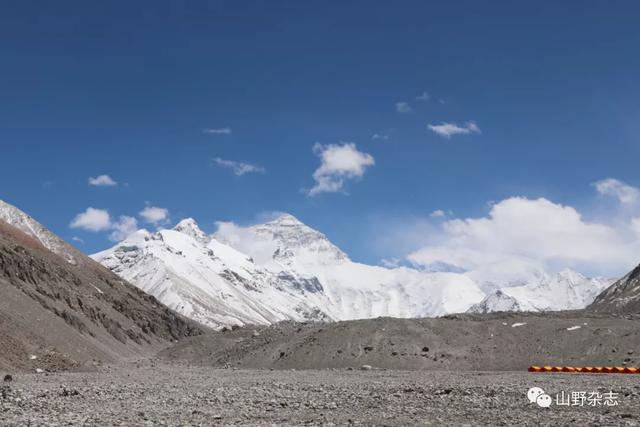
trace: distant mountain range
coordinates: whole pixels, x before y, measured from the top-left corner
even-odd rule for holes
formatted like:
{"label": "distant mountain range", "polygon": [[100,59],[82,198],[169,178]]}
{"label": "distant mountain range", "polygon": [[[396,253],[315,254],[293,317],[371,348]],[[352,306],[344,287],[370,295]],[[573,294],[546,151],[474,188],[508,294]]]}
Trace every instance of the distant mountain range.
{"label": "distant mountain range", "polygon": [[429,317],[461,312],[524,311],[546,311],[584,308],[614,280],[587,277],[568,269],[553,275],[539,270],[516,282],[488,284],[486,277],[481,280],[472,274],[445,272],[428,272],[406,267],[388,268],[354,262],[320,232],[307,226],[291,215],[284,214],[272,221],[250,227],[248,232],[263,255],[259,259],[241,251],[242,245],[205,234],[193,219],[184,219],[172,229],[155,232],[140,231],[108,250],[92,255],[94,259],[182,314],[212,327],[233,324],[257,323],[264,324],[286,319],[299,320],[346,320],[384,316],[408,318]]}
{"label": "distant mountain range", "polygon": [[[429,317],[462,312],[482,313],[498,311],[550,311],[585,308],[612,283],[611,279],[589,278],[569,269],[552,275],[540,270],[533,270],[516,280],[502,282],[488,273],[430,272],[407,267],[389,268],[354,262],[320,232],[309,227],[291,215],[284,214],[271,221],[245,229],[255,247],[259,248],[259,256],[236,241],[205,234],[193,219],[183,219],[174,228],[152,232],[141,230],[109,249],[90,256],[125,280],[130,282],[178,313],[214,328],[237,324],[268,324],[282,320],[346,320],[384,316],[406,318]],[[27,234],[75,268],[81,268],[94,263],[79,251],[48,230],[28,215],[11,205],[0,201],[0,219]],[[595,300],[601,306],[604,297]],[[633,298],[624,293],[625,301]]]}

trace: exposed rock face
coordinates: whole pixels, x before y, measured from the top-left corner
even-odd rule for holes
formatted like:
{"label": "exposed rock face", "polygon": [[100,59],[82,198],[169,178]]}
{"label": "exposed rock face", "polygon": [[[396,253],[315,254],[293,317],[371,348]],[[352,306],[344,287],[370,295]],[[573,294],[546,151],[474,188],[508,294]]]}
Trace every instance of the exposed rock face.
{"label": "exposed rock face", "polygon": [[0,199],[0,220],[16,228],[39,242],[47,249],[60,256],[68,262],[75,265],[81,259],[86,257],[72,246],[43,226],[33,218],[14,206],[5,202]]}
{"label": "exposed rock face", "polygon": [[149,354],[177,339],[202,333],[203,328],[184,318],[90,259],[77,252],[64,251],[66,243],[39,225],[34,229],[47,231],[45,242],[62,242],[53,246],[61,253],[55,254],[39,241],[0,219],[0,333],[0,366],[33,367],[52,369],[69,367],[91,361],[115,361],[135,355]]}
{"label": "exposed rock face", "polygon": [[587,308],[590,310],[601,312],[612,312],[621,314],[636,313],[640,313],[640,264],[624,277],[617,281],[595,298],[594,302]]}

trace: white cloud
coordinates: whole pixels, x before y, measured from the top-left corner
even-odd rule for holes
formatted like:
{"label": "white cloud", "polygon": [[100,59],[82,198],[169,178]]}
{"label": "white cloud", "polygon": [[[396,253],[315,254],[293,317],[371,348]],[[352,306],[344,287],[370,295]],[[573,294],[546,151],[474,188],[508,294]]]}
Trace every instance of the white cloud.
{"label": "white cloud", "polygon": [[446,213],[442,210],[439,210],[441,209],[433,211],[430,215],[430,217],[435,218],[441,218],[446,216]]}
{"label": "white cloud", "polygon": [[374,133],[371,138],[373,140],[389,140],[389,135],[383,134]]}
{"label": "white cloud", "polygon": [[71,239],[71,240],[80,244],[83,244],[84,242],[85,241],[81,238],[76,236],[73,236]]}
{"label": "white cloud", "polygon": [[249,227],[243,227],[231,222],[220,221],[216,222],[217,230],[213,235],[215,239],[227,244],[236,249],[250,256],[259,264],[272,260],[273,254],[278,248],[277,243],[272,240],[264,239],[252,232]]}
{"label": "white cloud", "polygon": [[118,221],[112,224],[112,231],[109,236],[109,240],[116,242],[122,241],[132,234],[138,230],[138,224],[136,218],[129,216],[124,215],[120,217]]}
{"label": "white cloud", "polygon": [[77,215],[72,221],[70,225],[71,228],[77,228],[95,232],[109,229],[111,225],[111,221],[110,216],[107,210],[90,207],[86,209],[86,211]]}
{"label": "white cloud", "polygon": [[437,134],[443,137],[447,138],[451,138],[452,136],[459,135],[471,134],[473,133],[480,134],[481,131],[474,121],[470,121],[461,126],[459,126],[454,123],[443,122],[443,123],[439,125],[435,125],[429,124],[428,128]]}
{"label": "white cloud", "polygon": [[219,166],[225,168],[231,169],[235,175],[240,176],[249,173],[264,173],[265,169],[261,166],[247,163],[219,158],[214,158],[213,161]]}
{"label": "white cloud", "polygon": [[619,180],[612,178],[609,178],[595,182],[594,185],[598,193],[602,195],[616,197],[621,204],[634,204],[640,202],[640,189],[627,184]]}
{"label": "white cloud", "polygon": [[402,101],[395,103],[396,112],[403,114],[412,112],[413,110],[410,105],[406,102]]}
{"label": "white cloud", "polygon": [[635,233],[630,232],[632,225],[628,220],[616,225],[587,221],[575,208],[554,203],[544,198],[532,199],[513,197],[494,204],[486,218],[452,219],[444,222],[438,232],[430,236],[422,248],[411,253],[408,258],[415,263],[421,265],[443,264],[470,271],[492,267],[496,270],[511,270],[541,266],[554,270],[569,267],[588,273],[607,274],[619,274],[637,263],[640,250],[640,241]]}
{"label": "white cloud", "polygon": [[203,133],[215,135],[228,135],[232,133],[232,129],[228,127],[223,127],[225,128],[207,128],[203,129]]}
{"label": "white cloud", "polygon": [[423,101],[427,101],[430,99],[430,95],[426,91],[421,93],[423,94],[419,94],[421,95],[416,96],[416,100]]}
{"label": "white cloud", "polygon": [[313,177],[316,183],[308,192],[309,197],[320,193],[327,192],[342,192],[345,182],[349,179],[361,178],[364,174],[367,168],[375,164],[374,158],[369,154],[359,151],[356,147],[355,143],[348,143],[324,145],[316,143],[313,148],[314,153],[321,158],[321,163],[314,173]]}
{"label": "white cloud", "polygon": [[157,226],[168,221],[169,217],[169,213],[168,209],[157,207],[152,206],[148,206],[138,213],[146,222]]}
{"label": "white cloud", "polygon": [[117,182],[108,175],[107,174],[103,174],[96,177],[90,177],[88,180],[89,185],[94,186],[116,186]]}

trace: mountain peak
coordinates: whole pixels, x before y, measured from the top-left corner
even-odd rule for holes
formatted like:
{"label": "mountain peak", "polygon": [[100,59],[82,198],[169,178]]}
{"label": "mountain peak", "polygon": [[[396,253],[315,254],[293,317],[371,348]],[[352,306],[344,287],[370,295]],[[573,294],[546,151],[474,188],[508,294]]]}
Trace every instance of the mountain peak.
{"label": "mountain peak", "polygon": [[181,220],[173,229],[174,230],[187,235],[193,238],[197,241],[206,244],[210,239],[199,227],[197,223],[194,219],[189,217]]}
{"label": "mountain peak", "polygon": [[302,250],[315,253],[318,259],[343,261],[348,259],[347,255],[329,241],[325,235],[303,223],[294,216],[288,213],[284,213],[271,221],[251,227],[251,230],[257,235],[268,240],[275,242],[278,247],[277,253],[279,257]]}
{"label": "mountain peak", "polygon": [[585,279],[585,277],[581,274],[569,268],[566,268],[557,273],[557,277],[568,280],[572,282],[577,282]]}
{"label": "mountain peak", "polygon": [[77,251],[59,237],[53,233],[33,218],[18,208],[0,199],[0,221],[3,221],[38,241],[45,247],[63,258],[71,264],[75,265],[77,262]]}
{"label": "mountain peak", "polygon": [[269,222],[270,223],[285,226],[295,226],[304,225],[304,223],[299,220],[294,216],[288,213],[284,213],[280,215],[275,219]]}

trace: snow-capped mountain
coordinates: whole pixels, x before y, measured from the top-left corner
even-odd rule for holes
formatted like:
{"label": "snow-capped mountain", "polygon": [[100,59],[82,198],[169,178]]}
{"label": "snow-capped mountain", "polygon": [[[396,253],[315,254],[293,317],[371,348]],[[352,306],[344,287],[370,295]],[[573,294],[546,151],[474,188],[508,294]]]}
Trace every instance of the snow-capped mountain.
{"label": "snow-capped mountain", "polygon": [[0,219],[40,242],[46,248],[60,256],[68,262],[74,265],[77,264],[79,258],[76,250],[58,236],[54,234],[43,226],[33,218],[14,206],[1,200],[0,201]]}
{"label": "snow-capped mountain", "polygon": [[184,219],[172,229],[155,232],[139,231],[112,248],[91,256],[96,260],[177,311],[210,326],[252,323],[264,324],[286,319],[301,320],[344,320],[385,316],[410,318],[435,316],[465,311],[528,310],[557,310],[585,307],[608,283],[598,279],[588,279],[574,272],[566,271],[552,277],[537,270],[504,289],[494,283],[471,273],[441,272],[428,272],[406,267],[388,268],[354,262],[320,232],[309,227],[291,215],[284,214],[271,221],[232,232],[208,235],[201,230],[193,219]]}
{"label": "snow-capped mountain", "polygon": [[484,295],[473,281],[466,277],[455,273],[428,273],[405,267],[391,269],[352,262],[346,254],[334,245],[321,233],[307,226],[291,215],[284,214],[272,221],[248,228],[255,240],[254,244],[260,247],[271,247],[273,251],[271,258],[262,262],[262,266],[273,272],[285,272],[306,278],[316,278],[321,284],[332,305],[324,308],[330,316],[341,320],[382,316],[405,317],[434,316],[466,310],[470,305],[481,300]]}
{"label": "snow-capped mountain", "polygon": [[257,324],[266,324],[286,319],[305,320],[327,318],[318,308],[326,303],[325,298],[316,288],[289,276],[277,276],[256,265],[245,255],[203,233],[193,219],[184,219],[172,230],[162,230],[155,233],[140,230],[110,249],[96,254],[91,257],[178,312],[209,326],[252,323]]}
{"label": "snow-capped mountain", "polygon": [[580,309],[584,308],[588,305],[604,290],[613,283],[613,279],[597,278],[588,278],[572,270],[566,269],[554,275],[538,272],[531,278],[529,282],[522,285],[503,287],[492,292],[478,304],[471,307],[467,312],[482,313],[497,311],[550,311]]}
{"label": "snow-capped mountain", "polygon": [[268,255],[261,262],[212,236],[207,236],[192,219],[183,220],[171,230],[163,230],[153,233],[140,230],[112,248],[91,256],[96,260],[177,311],[210,326],[251,323],[264,324],[286,319],[303,320],[341,320],[382,316],[409,317],[432,316],[461,311],[480,301],[484,295],[469,278],[449,273],[425,273],[406,268],[391,269],[354,263],[322,234],[308,227],[290,215],[284,215],[271,222],[252,228],[251,233],[255,238],[255,246]]}

